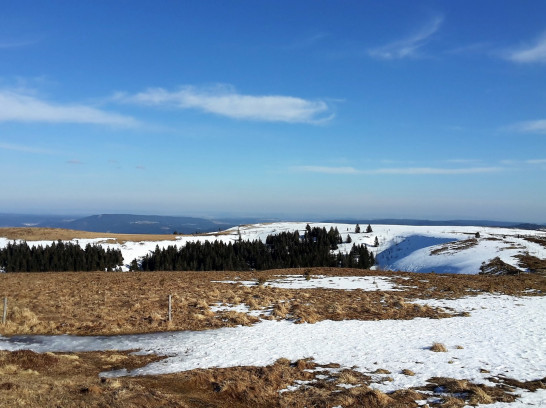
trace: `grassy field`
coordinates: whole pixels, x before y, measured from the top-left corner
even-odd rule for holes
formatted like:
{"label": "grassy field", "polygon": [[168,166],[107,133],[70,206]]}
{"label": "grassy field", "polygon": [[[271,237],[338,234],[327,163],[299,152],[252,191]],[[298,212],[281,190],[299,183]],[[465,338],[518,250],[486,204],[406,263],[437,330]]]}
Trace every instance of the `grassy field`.
{"label": "grassy field", "polygon": [[166,234],[158,234],[154,235],[150,234],[117,234],[97,232],[93,232],[54,228],[38,228],[30,227],[26,228],[18,227],[5,227],[0,229],[0,237],[4,237],[10,240],[23,240],[30,241],[53,240],[89,239],[102,238],[107,238],[109,242],[121,244],[128,241],[136,242],[149,241],[154,241],[175,240],[178,235]]}
{"label": "grassy field", "polygon": [[[252,310],[265,311],[272,307],[272,314],[263,318],[284,319],[289,315],[295,321],[312,323],[327,319],[334,320],[357,319],[361,320],[410,319],[417,317],[447,317],[446,313],[429,307],[411,304],[406,301],[419,298],[455,298],[479,293],[492,292],[514,295],[527,295],[546,291],[546,278],[532,274],[511,276],[426,275],[426,280],[419,274],[321,268],[309,269],[277,270],[254,272],[147,272],[125,273],[92,272],[84,273],[22,273],[0,274],[0,296],[8,298],[8,320],[1,330],[2,334],[59,334],[102,335],[140,333],[173,330],[201,330],[254,323],[259,318],[235,311],[213,312],[211,306],[221,304],[239,305],[244,304]],[[345,276],[388,276],[405,290],[399,291],[352,291],[317,289],[283,289],[261,284],[279,275],[302,275],[307,270],[311,278],[318,275]],[[237,278],[257,282],[253,286],[220,282]],[[172,321],[168,322],[168,295],[172,295]]]}

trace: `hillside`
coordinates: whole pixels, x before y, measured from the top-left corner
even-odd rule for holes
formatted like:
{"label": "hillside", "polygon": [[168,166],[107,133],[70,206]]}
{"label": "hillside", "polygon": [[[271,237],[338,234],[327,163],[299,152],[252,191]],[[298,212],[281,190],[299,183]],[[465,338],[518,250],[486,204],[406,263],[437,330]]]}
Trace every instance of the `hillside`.
{"label": "hillside", "polygon": [[[361,225],[361,232],[356,233],[354,224],[308,223],[314,227],[337,228],[344,240],[349,236],[352,242],[340,244],[338,251],[348,253],[354,244],[366,244],[377,260],[376,269],[424,272],[478,274],[481,269],[499,274],[503,274],[503,268],[488,268],[487,265],[497,258],[506,265],[506,271],[525,271],[544,272],[546,260],[546,231],[506,228],[462,226],[417,226],[395,225],[372,225],[372,232],[366,234],[366,225]],[[31,245],[46,245],[58,239],[65,240],[78,240],[81,246],[90,243],[98,243],[106,247],[122,250],[126,271],[133,259],[140,259],[158,246],[162,248],[175,244],[179,247],[189,242],[220,241],[227,243],[242,240],[259,240],[264,242],[267,236],[286,231],[299,231],[304,234],[307,222],[283,222],[277,223],[253,224],[235,227],[219,232],[196,235],[131,235],[96,233],[48,229],[22,228],[0,229],[0,247],[5,246],[9,240],[19,239],[26,240]]]}

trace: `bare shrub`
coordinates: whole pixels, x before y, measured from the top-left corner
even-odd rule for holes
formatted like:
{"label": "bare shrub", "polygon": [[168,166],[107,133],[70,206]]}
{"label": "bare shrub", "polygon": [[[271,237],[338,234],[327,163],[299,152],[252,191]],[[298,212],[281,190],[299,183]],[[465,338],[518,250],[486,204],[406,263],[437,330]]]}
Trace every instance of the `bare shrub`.
{"label": "bare shrub", "polygon": [[445,345],[441,343],[435,342],[430,348],[431,351],[436,352],[446,352],[448,351]]}

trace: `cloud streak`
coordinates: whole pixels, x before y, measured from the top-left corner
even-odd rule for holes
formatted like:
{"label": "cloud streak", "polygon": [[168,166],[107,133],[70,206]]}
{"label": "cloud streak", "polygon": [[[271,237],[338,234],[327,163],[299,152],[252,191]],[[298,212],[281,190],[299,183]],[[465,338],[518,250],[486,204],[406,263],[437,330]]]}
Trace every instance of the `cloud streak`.
{"label": "cloud streak", "polygon": [[490,173],[502,171],[502,168],[498,167],[477,167],[455,168],[445,168],[423,167],[414,167],[410,168],[384,168],[366,171],[362,173],[371,174],[381,174],[404,175],[458,175],[469,174]]}
{"label": "cloud streak", "polygon": [[414,34],[406,38],[369,50],[368,53],[373,58],[389,60],[416,57],[419,55],[419,51],[439,29],[443,22],[443,17],[436,17]]}
{"label": "cloud streak", "polygon": [[0,122],[38,122],[61,123],[71,123],[105,125],[125,127],[134,127],[140,123],[131,117],[105,111],[92,107],[74,104],[70,105],[55,104],[24,93],[6,90],[0,90]]}
{"label": "cloud streak", "polygon": [[185,86],[175,91],[169,91],[162,88],[150,88],[143,92],[131,95],[121,93],[114,96],[114,101],[137,104],[147,106],[168,107],[182,109],[194,109],[235,119],[272,122],[301,123],[319,124],[330,120],[334,116],[328,104],[321,100],[308,100],[297,97],[277,95],[247,95],[238,93],[231,85],[220,85],[212,88],[199,88],[191,86]]}
{"label": "cloud streak", "polygon": [[538,39],[534,45],[520,48],[520,49],[508,51],[505,53],[505,57],[509,60],[519,63],[546,63],[546,32]]}
{"label": "cloud streak", "polygon": [[356,169],[352,167],[338,167],[316,166],[298,166],[293,169],[301,172],[322,173],[320,174],[356,175],[360,174],[365,175],[455,175],[474,174],[499,172],[504,169],[501,167],[474,167],[452,168],[430,167],[411,167],[389,168],[383,168],[363,170]]}
{"label": "cloud streak", "polygon": [[546,134],[546,119],[541,119],[539,120],[525,121],[517,123],[508,127],[508,129],[523,133],[531,133]]}
{"label": "cloud streak", "polygon": [[359,174],[359,171],[352,167],[339,167],[317,166],[298,166],[294,168],[296,171],[316,173],[329,174]]}
{"label": "cloud streak", "polygon": [[53,155],[61,153],[53,150],[34,147],[16,144],[6,143],[0,143],[0,149],[3,150],[17,151],[19,152],[37,154],[42,154]]}

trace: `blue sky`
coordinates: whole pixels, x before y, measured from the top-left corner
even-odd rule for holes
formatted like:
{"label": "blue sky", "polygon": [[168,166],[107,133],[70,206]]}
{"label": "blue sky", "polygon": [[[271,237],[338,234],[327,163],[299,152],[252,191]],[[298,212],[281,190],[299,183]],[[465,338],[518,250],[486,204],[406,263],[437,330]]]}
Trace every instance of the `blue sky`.
{"label": "blue sky", "polygon": [[256,215],[306,219],[326,217],[373,217],[448,219],[485,219],[546,222],[546,3],[542,1],[233,1],[0,1],[0,172],[0,212],[93,214],[100,213],[133,213],[183,215]]}

